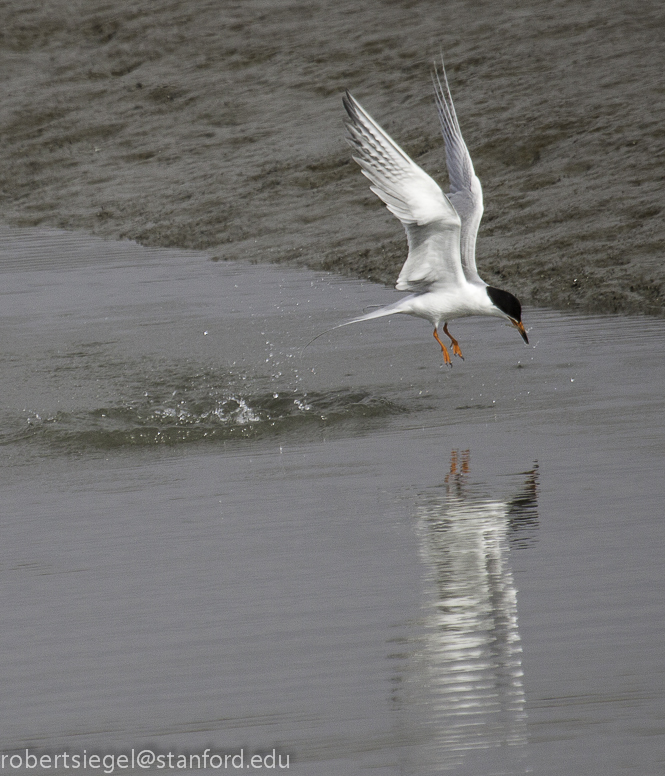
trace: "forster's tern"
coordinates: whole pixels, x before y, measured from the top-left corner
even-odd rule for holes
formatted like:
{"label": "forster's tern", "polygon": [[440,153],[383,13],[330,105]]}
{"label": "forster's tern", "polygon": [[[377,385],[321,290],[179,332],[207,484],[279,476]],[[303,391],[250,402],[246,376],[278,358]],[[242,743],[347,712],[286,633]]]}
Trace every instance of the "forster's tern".
{"label": "forster's tern", "polygon": [[402,313],[427,319],[434,327],[434,336],[441,348],[445,364],[452,365],[448,350],[439,337],[438,328],[443,321],[443,331],[451,341],[453,354],[462,357],[459,342],[448,332],[447,321],[476,314],[507,319],[515,326],[527,344],[528,338],[521,319],[521,304],[511,293],[488,285],[478,275],[475,259],[476,238],[483,211],[482,189],[460,130],[443,65],[441,78],[435,64],[433,75],[435,98],[445,145],[447,167],[451,189],[447,196],[435,181],[403,151],[347,91],[342,100],[347,113],[348,141],[355,151],[354,157],[371,183],[371,189],[401,222],[406,230],[409,252],[396,283],[396,290],[413,292],[395,303],[350,320],[340,326],[394,314]]}

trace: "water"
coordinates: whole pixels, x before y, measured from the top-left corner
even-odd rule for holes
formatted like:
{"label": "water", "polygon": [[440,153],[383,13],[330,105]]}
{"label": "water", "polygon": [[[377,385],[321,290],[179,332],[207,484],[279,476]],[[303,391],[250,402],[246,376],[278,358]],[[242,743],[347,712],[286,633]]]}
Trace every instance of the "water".
{"label": "water", "polygon": [[656,319],[573,316],[527,308],[525,318],[532,346],[526,347],[511,327],[474,318],[451,327],[467,358],[448,370],[425,322],[399,317],[333,331],[299,353],[312,335],[396,294],[380,286],[279,267],[213,263],[204,254],[145,249],[54,231],[2,231],[0,255],[2,514],[1,742],[4,752],[121,752],[149,747],[159,752],[276,752],[290,756],[290,772],[301,774],[654,774],[662,771],[665,706],[663,587],[662,581],[665,325]]}

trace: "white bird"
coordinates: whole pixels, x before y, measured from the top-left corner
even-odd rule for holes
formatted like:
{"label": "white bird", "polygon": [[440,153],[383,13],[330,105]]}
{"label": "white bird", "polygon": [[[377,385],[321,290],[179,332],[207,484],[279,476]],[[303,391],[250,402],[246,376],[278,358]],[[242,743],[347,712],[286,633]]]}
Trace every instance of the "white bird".
{"label": "white bird", "polygon": [[448,172],[451,190],[447,196],[435,181],[403,151],[347,91],[343,103],[349,118],[345,121],[349,134],[348,141],[356,153],[353,157],[371,183],[371,189],[405,227],[409,252],[396,283],[396,290],[413,292],[395,303],[350,320],[340,326],[399,313],[425,318],[434,326],[434,336],[441,348],[445,364],[453,365],[448,350],[439,337],[438,328],[443,320],[443,332],[450,338],[453,354],[462,357],[459,342],[448,332],[447,322],[455,318],[476,315],[491,316],[506,319],[516,327],[527,344],[528,338],[521,319],[521,303],[511,293],[489,286],[478,275],[475,258],[476,237],[483,212],[482,188],[460,130],[442,62],[443,85],[435,64],[433,76],[436,103],[444,139]]}

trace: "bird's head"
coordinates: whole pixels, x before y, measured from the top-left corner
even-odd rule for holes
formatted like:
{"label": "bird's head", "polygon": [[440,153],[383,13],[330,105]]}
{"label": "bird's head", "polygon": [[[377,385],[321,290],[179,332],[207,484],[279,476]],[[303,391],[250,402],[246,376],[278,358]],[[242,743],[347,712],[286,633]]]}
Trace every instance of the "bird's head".
{"label": "bird's head", "polygon": [[517,329],[525,342],[528,344],[528,338],[523,324],[521,318],[521,305],[518,299],[512,294],[506,291],[487,285],[486,290],[490,300],[493,305],[503,317],[506,317]]}

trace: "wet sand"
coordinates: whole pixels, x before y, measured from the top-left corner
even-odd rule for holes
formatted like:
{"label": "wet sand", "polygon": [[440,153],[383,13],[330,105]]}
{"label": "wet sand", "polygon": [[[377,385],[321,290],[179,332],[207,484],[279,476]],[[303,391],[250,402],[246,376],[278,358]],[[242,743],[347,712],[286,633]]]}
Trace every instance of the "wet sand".
{"label": "wet sand", "polygon": [[581,311],[664,314],[665,271],[661,254],[665,233],[662,216],[664,167],[663,78],[665,11],[661,3],[623,0],[496,2],[297,2],[201,2],[54,0],[46,5],[10,0],[4,3],[0,53],[4,92],[0,105],[0,193],[3,221],[15,226],[52,226],[157,246],[205,249],[216,259],[286,262],[393,283],[406,253],[402,228],[371,193],[344,140],[341,92],[347,87],[425,169],[445,184],[445,164],[429,79],[431,61],[443,50],[460,122],[484,188],[486,208],[478,246],[479,269],[488,282],[513,290],[526,303]]}

